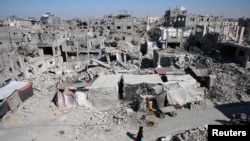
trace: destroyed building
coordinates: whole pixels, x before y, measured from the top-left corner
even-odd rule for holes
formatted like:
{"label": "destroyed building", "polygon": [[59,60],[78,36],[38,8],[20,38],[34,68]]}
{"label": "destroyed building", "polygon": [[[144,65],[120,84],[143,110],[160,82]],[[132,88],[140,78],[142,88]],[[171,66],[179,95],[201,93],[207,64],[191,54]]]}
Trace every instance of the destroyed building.
{"label": "destroyed building", "polygon": [[[205,109],[208,99],[217,104],[244,102],[249,97],[249,70],[244,68],[250,68],[250,50],[244,37],[244,27],[240,27],[241,23],[234,21],[224,21],[223,17],[195,15],[190,15],[184,7],[167,10],[164,16],[165,20],[163,25],[158,17],[149,16],[144,19],[135,18],[125,10],[116,15],[112,14],[105,16],[101,19],[90,18],[86,19],[76,18],[69,20],[63,20],[49,12],[42,14],[40,20],[32,19],[24,19],[16,17],[0,20],[0,97],[0,105],[4,110],[0,111],[0,116],[4,116],[8,110],[25,113],[20,121],[23,122],[27,116],[33,117],[33,113],[41,111],[34,108],[43,102],[43,108],[48,115],[44,114],[43,116],[50,116],[58,118],[52,122],[65,123],[70,122],[85,127],[73,126],[64,126],[59,132],[59,138],[64,138],[64,130],[70,133],[78,131],[77,136],[82,136],[82,132],[93,135],[96,128],[107,133],[117,129],[119,124],[128,129],[140,125],[153,126],[156,122],[146,117],[161,118],[154,120],[158,122],[167,115],[174,117],[176,111],[183,109]],[[157,37],[150,38],[147,29],[156,29]],[[223,62],[225,55],[234,60],[241,67],[230,62]],[[25,104],[27,98],[32,99]],[[208,54],[214,50],[215,54]],[[7,105],[8,101],[12,105]],[[21,107],[20,111],[16,110]]]}

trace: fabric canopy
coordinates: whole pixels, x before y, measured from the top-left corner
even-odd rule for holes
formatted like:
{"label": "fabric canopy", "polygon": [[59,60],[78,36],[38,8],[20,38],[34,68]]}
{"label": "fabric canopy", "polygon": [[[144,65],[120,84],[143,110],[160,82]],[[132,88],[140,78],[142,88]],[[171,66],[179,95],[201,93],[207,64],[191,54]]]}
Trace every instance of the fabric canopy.
{"label": "fabric canopy", "polygon": [[0,100],[7,98],[16,90],[19,89],[21,89],[30,83],[31,82],[25,82],[15,81],[11,81],[9,84],[1,88],[0,89]]}
{"label": "fabric canopy", "polygon": [[160,84],[162,83],[162,79],[161,78],[158,74],[152,75],[131,75],[125,74],[123,75],[124,83],[130,85],[145,83],[152,84]]}
{"label": "fabric canopy", "polygon": [[174,105],[178,104],[182,106],[183,105],[190,102],[199,101],[204,100],[205,92],[205,88],[201,87],[202,88],[193,88],[191,89],[181,88],[169,90],[167,92],[167,98],[170,105]]}
{"label": "fabric canopy", "polygon": [[107,88],[116,87],[118,83],[121,79],[121,74],[116,74],[118,75],[102,75],[97,78],[93,83],[92,85],[88,87],[89,89],[98,88]]}

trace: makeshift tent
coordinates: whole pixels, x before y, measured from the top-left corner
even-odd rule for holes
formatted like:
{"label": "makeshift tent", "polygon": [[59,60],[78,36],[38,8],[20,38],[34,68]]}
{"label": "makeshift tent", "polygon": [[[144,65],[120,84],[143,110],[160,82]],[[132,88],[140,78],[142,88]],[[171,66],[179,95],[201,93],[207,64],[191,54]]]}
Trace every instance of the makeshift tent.
{"label": "makeshift tent", "polygon": [[160,75],[156,74],[150,75],[133,75],[125,74],[123,75],[124,85],[124,97],[128,98],[133,97],[133,94],[136,94],[139,89],[143,86],[141,85],[147,84],[151,86],[155,86],[155,85],[163,83]]}
{"label": "makeshift tent", "polygon": [[9,108],[9,110],[13,112],[16,111],[22,102],[20,98],[17,90],[15,90],[12,95],[11,95],[7,98],[6,102]]}
{"label": "makeshift tent", "polygon": [[0,100],[0,117],[4,116],[8,111],[8,107],[6,101],[6,99],[2,100]]}
{"label": "makeshift tent", "polygon": [[74,94],[72,90],[71,91],[70,87],[65,87],[62,93],[60,90],[57,90],[57,99],[56,103],[59,108],[65,107],[68,108],[72,108],[74,106],[75,102],[74,96],[73,96]]}
{"label": "makeshift tent", "polygon": [[[32,84],[31,82],[25,82],[15,81],[11,81],[10,83],[5,86],[1,88],[0,89],[0,94],[1,108],[0,115],[4,115],[8,110],[15,111],[16,111],[19,106],[23,100],[24,102],[25,100],[33,95],[33,91]],[[8,109],[6,112],[6,104]]]}
{"label": "makeshift tent", "polygon": [[199,87],[200,84],[190,75],[186,75],[188,74],[184,75],[166,75],[168,82],[163,83],[163,84],[168,90],[172,89],[181,88],[195,88]]}
{"label": "makeshift tent", "polygon": [[97,78],[93,83],[91,86],[87,87],[89,90],[89,98],[93,104],[93,105],[97,107],[108,106],[113,104],[117,104],[119,99],[119,84],[121,80],[121,75],[119,74],[115,75],[102,75]]}
{"label": "makeshift tent", "polygon": [[87,83],[83,81],[77,81],[75,82],[64,82],[60,84],[59,85],[55,101],[57,106],[61,108],[63,107],[67,108],[71,108],[76,104],[79,106],[89,107],[90,106],[86,104],[87,98],[86,100],[87,96],[86,93],[85,93],[81,91],[86,90],[86,86],[87,86],[91,83]]}
{"label": "makeshift tent", "polygon": [[89,101],[88,100],[87,93],[86,92],[79,91],[75,92],[74,96],[75,94],[75,99],[78,106],[86,107],[87,108],[91,107],[91,105]]}
{"label": "makeshift tent", "polygon": [[183,105],[191,102],[200,101],[204,100],[205,96],[205,88],[201,87],[202,88],[195,88],[189,89],[185,88],[181,88],[169,90],[167,92],[167,99],[169,104],[171,105],[175,105],[177,104],[182,106]]}

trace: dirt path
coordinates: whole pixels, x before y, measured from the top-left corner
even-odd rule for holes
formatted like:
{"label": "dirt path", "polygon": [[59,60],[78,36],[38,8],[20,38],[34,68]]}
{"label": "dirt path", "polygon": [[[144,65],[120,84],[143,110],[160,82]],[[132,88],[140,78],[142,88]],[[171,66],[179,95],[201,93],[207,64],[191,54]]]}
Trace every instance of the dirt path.
{"label": "dirt path", "polygon": [[[44,98],[40,103],[37,110],[33,109],[23,115],[23,112],[13,114],[10,118],[0,122],[0,136],[1,140],[10,141],[42,141],[46,140],[55,141],[79,140],[98,141],[106,141],[110,140],[125,141],[134,140],[133,134],[136,135],[139,125],[138,121],[142,113],[137,113],[137,119],[131,122],[121,123],[119,126],[112,122],[111,117],[107,115],[105,116],[106,112],[90,111],[78,108],[70,111],[62,111],[50,107],[48,102],[43,104],[51,98]],[[248,102],[247,104],[229,105],[218,108],[208,105],[206,109],[194,110],[182,109],[177,111],[178,116],[174,117],[165,116],[167,117],[163,119],[156,118],[155,115],[149,115],[145,118],[155,122],[154,127],[149,127],[145,126],[144,136],[147,141],[154,141],[159,137],[172,135],[182,131],[210,124],[221,124],[222,121],[229,120],[233,113],[244,112],[250,115],[250,105]],[[104,122],[95,122],[98,120]]]}

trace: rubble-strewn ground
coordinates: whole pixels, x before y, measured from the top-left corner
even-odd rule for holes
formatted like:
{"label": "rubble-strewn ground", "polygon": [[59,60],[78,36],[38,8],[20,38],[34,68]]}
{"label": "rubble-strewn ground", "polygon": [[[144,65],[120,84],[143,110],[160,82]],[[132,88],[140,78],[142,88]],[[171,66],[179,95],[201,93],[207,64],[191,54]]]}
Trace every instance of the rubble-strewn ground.
{"label": "rubble-strewn ground", "polygon": [[250,75],[248,70],[238,67],[234,64],[225,64],[213,63],[211,69],[212,73],[217,75],[217,84],[208,89],[208,97],[219,104],[233,103],[237,102],[244,101],[249,98]]}
{"label": "rubble-strewn ground", "polygon": [[[139,126],[143,125],[145,128],[145,136],[149,140],[156,140],[160,135],[165,136],[174,135],[173,133],[184,131],[182,124],[187,129],[184,133],[175,135],[173,139],[189,141],[194,140],[206,140],[207,135],[205,127],[201,126],[206,124],[217,123],[217,120],[228,120],[228,117],[222,114],[219,110],[214,109],[209,109],[209,106],[204,109],[199,109],[199,105],[188,112],[184,109],[179,111],[177,117],[168,117],[162,120],[157,118],[153,112],[149,112],[143,113],[139,112],[135,112],[128,106],[126,102],[122,102],[118,105],[114,107],[104,107],[100,108],[92,107],[88,108],[80,107],[73,107],[72,109],[60,108],[56,107],[52,101],[52,99],[56,91],[56,83],[61,79],[72,78],[70,79],[80,78],[84,79],[90,72],[93,76],[103,74],[111,74],[115,72],[99,66],[89,68],[88,73],[84,71],[77,74],[74,70],[80,70],[84,67],[84,63],[80,64],[71,62],[63,65],[61,69],[56,68],[42,74],[35,76],[31,80],[33,83],[34,95],[31,97],[20,106],[18,111],[14,113],[9,113],[3,117],[0,124],[1,128],[0,133],[0,137],[4,140],[36,141],[47,140],[57,141],[58,140],[88,140],[92,141],[109,140],[117,140],[121,141],[129,140],[133,140],[137,132]],[[217,84],[214,86],[208,89],[207,97],[211,99],[215,104],[225,104],[246,101],[249,96],[249,89],[250,79],[248,70],[238,67],[234,64],[222,64],[213,62],[210,67],[211,74],[217,74]],[[9,137],[8,131],[15,132],[15,137]],[[203,117],[211,111],[209,119],[207,120]],[[142,115],[146,115],[146,120],[141,119]],[[64,77],[60,77],[63,69]],[[187,121],[182,121],[188,117],[190,117]],[[201,107],[204,108],[204,104],[201,103]],[[191,116],[197,114],[196,118]]]}

